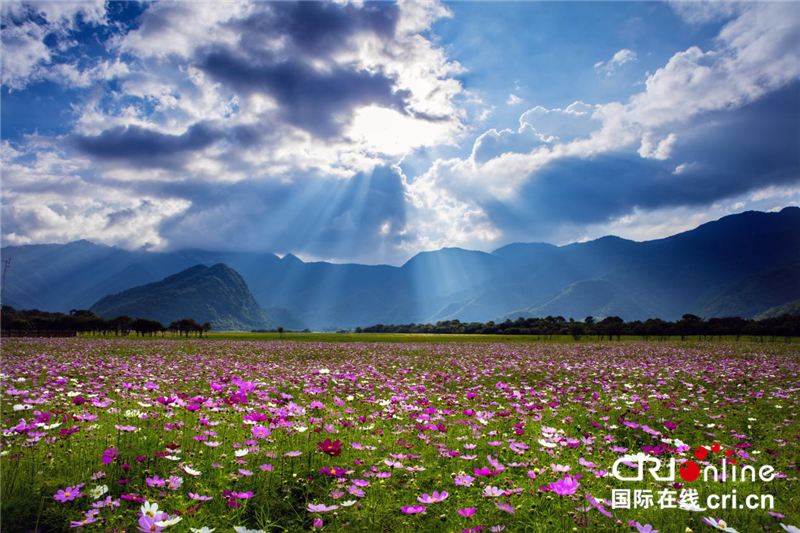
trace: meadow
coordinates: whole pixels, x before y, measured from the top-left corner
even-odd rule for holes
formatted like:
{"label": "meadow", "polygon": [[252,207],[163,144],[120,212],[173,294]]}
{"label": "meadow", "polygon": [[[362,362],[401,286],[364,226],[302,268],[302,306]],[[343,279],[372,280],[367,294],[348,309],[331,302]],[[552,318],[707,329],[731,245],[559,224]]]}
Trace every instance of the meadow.
{"label": "meadow", "polygon": [[[5,532],[104,531],[281,532],[311,531],[396,532],[619,532],[795,532],[800,524],[800,486],[797,481],[800,438],[800,348],[797,344],[732,342],[514,342],[368,342],[43,338],[2,340],[1,370],[0,527]],[[748,465],[761,474],[741,480],[740,472]],[[660,459],[659,480],[646,470]],[[641,481],[617,479],[632,476],[644,465]],[[670,463],[677,465],[672,480],[668,476]]]}

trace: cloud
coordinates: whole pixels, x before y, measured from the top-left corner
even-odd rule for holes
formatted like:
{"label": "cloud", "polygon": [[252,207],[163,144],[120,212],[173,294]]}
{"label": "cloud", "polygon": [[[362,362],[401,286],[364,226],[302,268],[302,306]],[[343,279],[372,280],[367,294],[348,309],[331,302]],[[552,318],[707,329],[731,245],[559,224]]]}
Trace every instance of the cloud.
{"label": "cloud", "polygon": [[602,61],[595,63],[594,67],[597,72],[602,73],[609,77],[615,75],[620,67],[630,62],[636,61],[637,57],[636,53],[628,49],[620,49],[608,62]]}
{"label": "cloud", "polygon": [[94,0],[85,2],[3,2],[0,8],[0,18],[3,28],[0,37],[2,44],[2,84],[12,90],[22,90],[31,82],[47,79],[70,81],[86,86],[89,79],[108,75],[108,65],[94,67],[80,72],[74,67],[54,62],[71,43],[65,36],[80,25],[102,25],[105,21],[104,0]]}
{"label": "cloud", "polygon": [[231,87],[238,95],[246,97],[256,94],[267,94],[276,100],[281,118],[288,123],[301,128],[319,137],[329,137],[340,134],[342,130],[350,121],[356,108],[373,105],[405,111],[405,99],[408,95],[407,91],[397,90],[392,79],[380,74],[337,67],[327,70],[319,70],[306,63],[292,60],[257,62],[252,58],[243,57],[230,50],[216,50],[202,57],[199,68],[209,74],[213,79]]}
{"label": "cloud", "polygon": [[204,149],[219,140],[223,136],[220,131],[204,123],[197,123],[180,135],[172,135],[146,129],[136,126],[121,126],[103,131],[100,135],[88,136],[77,135],[73,140],[78,150],[100,161],[120,161],[132,167],[150,167],[179,168],[183,162],[186,155],[192,152]]}
{"label": "cloud", "polygon": [[518,105],[522,103],[523,103],[523,99],[519,97],[514,94],[510,94],[506,103],[511,106]]}

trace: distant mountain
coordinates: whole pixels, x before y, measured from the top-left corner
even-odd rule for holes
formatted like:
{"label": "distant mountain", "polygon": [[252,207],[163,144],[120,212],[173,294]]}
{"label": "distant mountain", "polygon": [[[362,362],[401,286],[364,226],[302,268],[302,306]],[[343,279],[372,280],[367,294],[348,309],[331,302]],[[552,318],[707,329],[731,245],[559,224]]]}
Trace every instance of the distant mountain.
{"label": "distant mountain", "polygon": [[749,212],[729,216],[666,239],[637,242],[610,236],[592,241],[561,246],[539,243],[513,243],[489,253],[451,248],[417,254],[402,266],[307,263],[290,254],[282,258],[270,253],[191,251],[171,252],[128,251],[81,241],[60,245],[11,246],[2,249],[3,257],[13,257],[3,302],[19,308],[61,311],[87,307],[104,296],[156,281],[196,265],[226,264],[241,274],[256,301],[284,327],[339,328],[377,324],[421,323],[441,320],[484,321],[530,316],[558,315],[578,319],[616,315],[628,320],[656,317],[673,320],[688,312],[709,318],[729,314],[751,317],[799,298],[796,269],[800,262],[800,208],[788,207],[777,213]]}
{"label": "distant mountain", "polygon": [[275,322],[264,311],[252,296],[245,281],[236,271],[223,264],[217,264],[211,267],[197,265],[157,282],[135,287],[114,295],[106,296],[89,308],[106,319],[122,315],[160,320],[164,325],[183,318],[192,318],[200,324],[210,322],[214,330],[249,330],[275,327]]}
{"label": "distant mountain", "polygon": [[754,317],[759,320],[779,317],[785,314],[794,315],[800,315],[800,300],[797,300],[771,308]]}

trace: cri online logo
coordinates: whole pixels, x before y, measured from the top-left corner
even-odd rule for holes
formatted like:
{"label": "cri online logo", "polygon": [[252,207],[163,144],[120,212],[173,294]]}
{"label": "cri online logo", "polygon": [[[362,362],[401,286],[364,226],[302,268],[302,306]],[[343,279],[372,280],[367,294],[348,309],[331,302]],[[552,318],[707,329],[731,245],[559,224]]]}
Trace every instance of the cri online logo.
{"label": "cri online logo", "polygon": [[[612,471],[614,477],[619,480],[626,481],[639,481],[643,480],[644,464],[649,463],[653,464],[646,470],[658,481],[675,481],[675,458],[670,458],[669,463],[669,473],[665,476],[658,475],[663,462],[656,457],[642,453],[635,455],[629,455],[621,457],[615,461]],[[736,465],[737,460],[731,457],[734,453],[729,449],[723,452],[721,473],[715,465],[706,465],[702,472],[704,481],[720,479],[734,481],[746,481],[749,474],[751,481],[756,481],[756,475],[763,482],[770,482],[775,478],[774,469],[771,465],[762,465],[757,472],[754,466],[746,465],[737,470]],[[700,477],[701,471],[700,466],[694,461],[689,460],[683,463],[679,469],[680,477],[687,482],[695,481]],[[694,450],[694,457],[701,462],[709,457],[709,450],[701,445]],[[632,477],[621,474],[618,467],[622,464],[636,468],[636,475]],[[711,453],[719,453],[722,447],[717,443],[713,443],[710,448]]]}

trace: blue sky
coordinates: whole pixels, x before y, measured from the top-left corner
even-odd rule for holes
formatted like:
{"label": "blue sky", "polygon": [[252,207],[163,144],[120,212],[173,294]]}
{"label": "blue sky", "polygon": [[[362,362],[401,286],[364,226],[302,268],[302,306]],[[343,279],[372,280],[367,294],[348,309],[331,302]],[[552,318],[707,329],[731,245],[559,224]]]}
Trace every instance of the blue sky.
{"label": "blue sky", "polygon": [[800,3],[523,2],[387,3],[268,3],[3,2],[2,13],[2,244],[87,240],[134,249],[203,248],[291,252],[307,259],[399,264],[419,251],[449,246],[488,250],[516,241],[575,242],[611,233],[638,240],[667,236],[728,214],[750,209],[771,210],[800,202]]}

